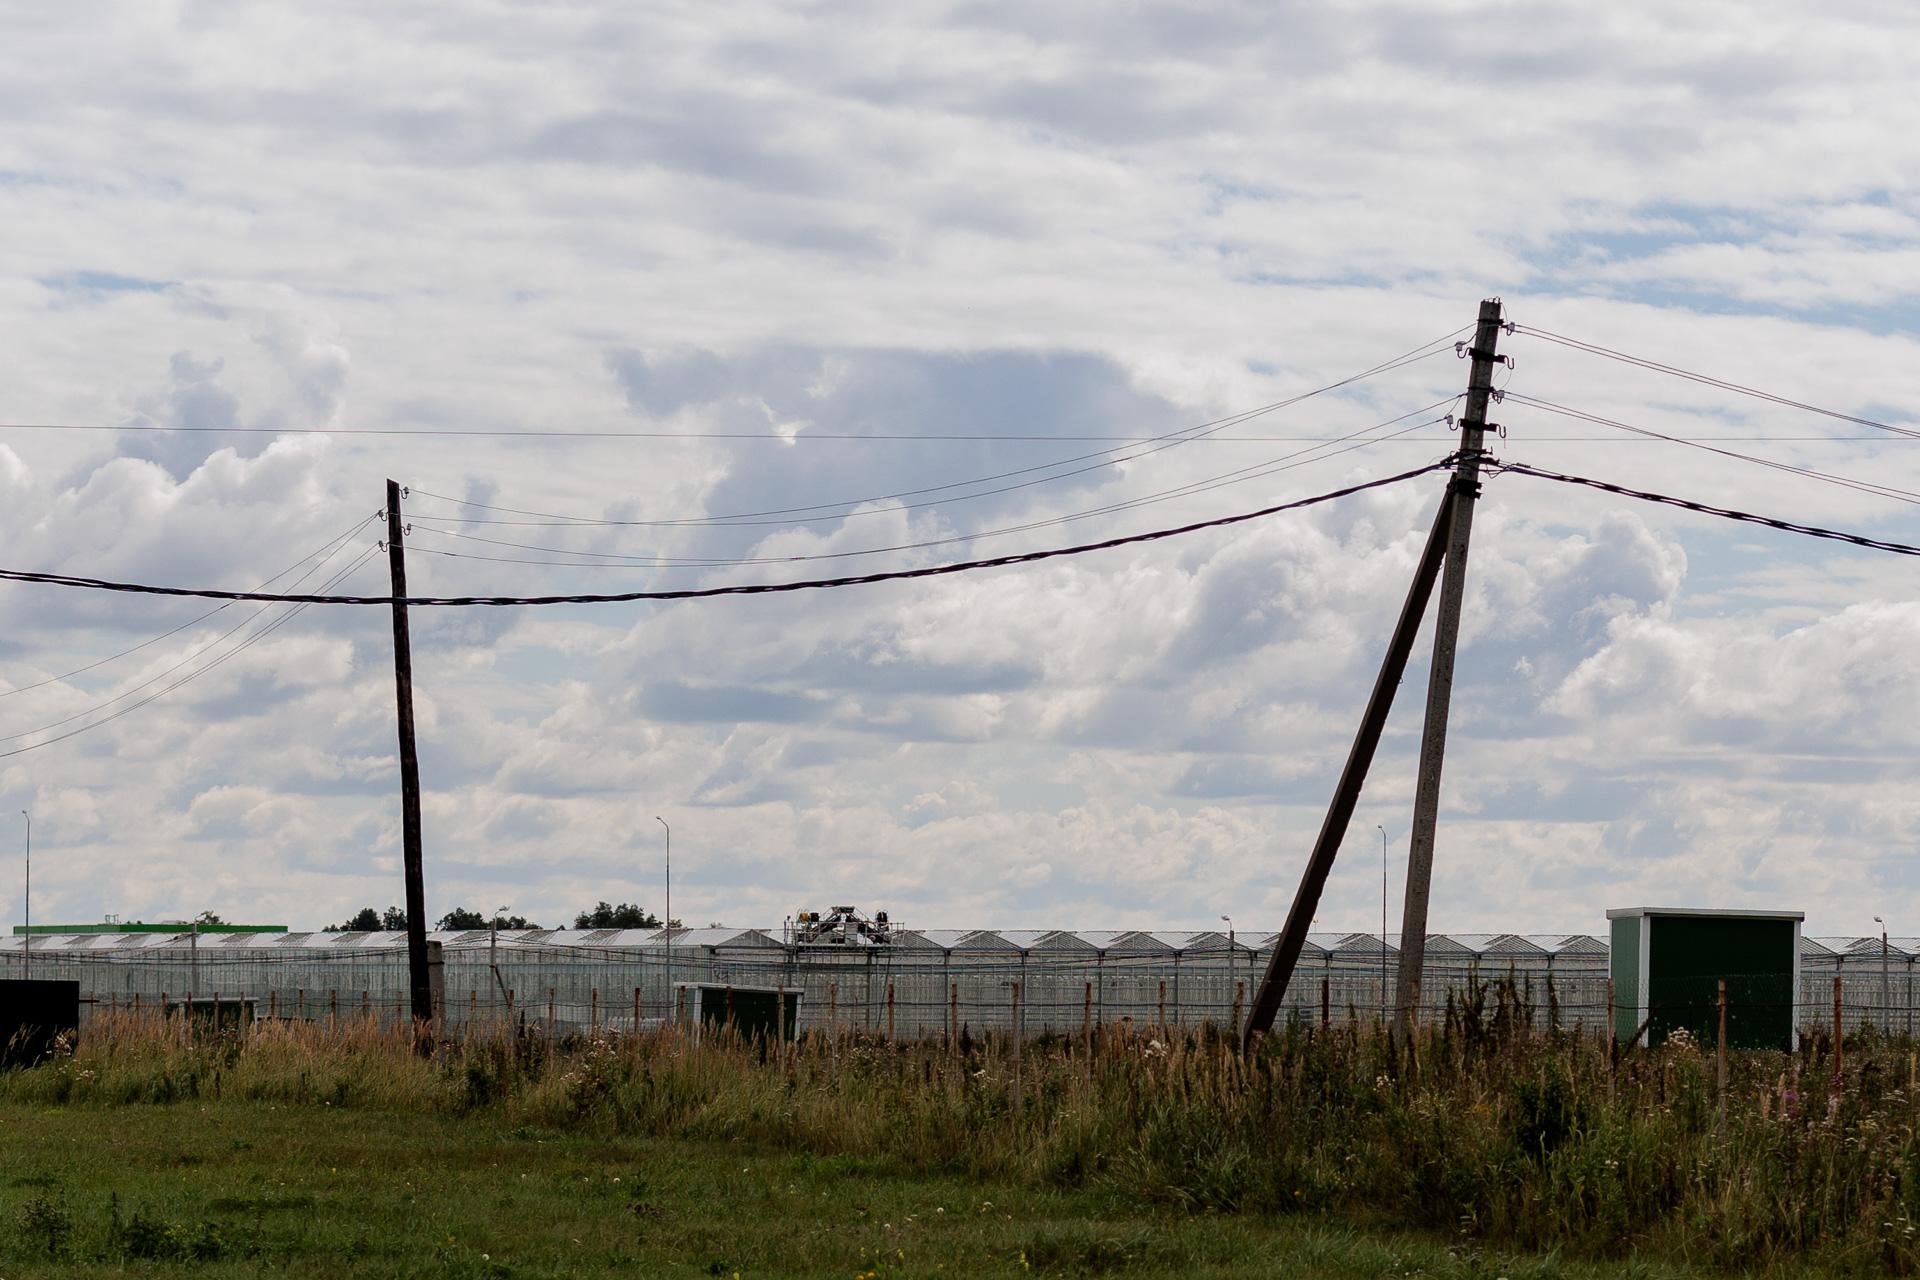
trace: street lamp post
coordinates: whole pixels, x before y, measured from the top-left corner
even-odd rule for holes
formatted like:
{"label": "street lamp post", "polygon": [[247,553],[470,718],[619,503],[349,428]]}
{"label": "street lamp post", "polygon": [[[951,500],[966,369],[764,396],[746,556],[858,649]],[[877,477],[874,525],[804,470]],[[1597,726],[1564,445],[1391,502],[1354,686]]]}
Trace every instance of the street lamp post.
{"label": "street lamp post", "polygon": [[1375,824],[1381,835],[1382,861],[1382,925],[1381,936],[1382,1014],[1383,1020],[1387,1014],[1388,954],[1387,932],[1388,922],[1388,840],[1383,824]]}
{"label": "street lamp post", "polygon": [[664,860],[665,866],[665,913],[663,919],[666,938],[666,997],[667,1021],[675,1020],[675,995],[673,985],[673,945],[671,905],[671,860],[670,853],[671,829],[665,819],[656,815],[656,820],[660,822],[665,832]]}
{"label": "street lamp post", "polygon": [[1229,964],[1228,982],[1229,996],[1231,996],[1237,965],[1235,953],[1235,936],[1233,923],[1229,916],[1221,915],[1220,919],[1228,925],[1228,941],[1229,945],[1228,958]]}
{"label": "street lamp post", "polygon": [[25,852],[25,932],[23,936],[24,964],[24,977],[31,978],[31,814],[24,808],[21,812],[26,821]]}
{"label": "street lamp post", "polygon": [[1876,916],[1873,921],[1882,925],[1881,934],[1882,949],[1881,953],[1882,985],[1881,1016],[1883,1032],[1889,1032],[1891,1027],[1891,1007],[1888,930],[1882,917]]}

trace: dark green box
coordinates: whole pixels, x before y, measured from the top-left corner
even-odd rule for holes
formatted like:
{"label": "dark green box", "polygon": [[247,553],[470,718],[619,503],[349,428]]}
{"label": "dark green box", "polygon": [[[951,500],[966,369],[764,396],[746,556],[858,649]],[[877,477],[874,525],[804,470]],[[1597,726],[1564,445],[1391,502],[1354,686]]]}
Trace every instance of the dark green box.
{"label": "dark green box", "polygon": [[682,1020],[695,1029],[729,1027],[746,1040],[763,1039],[790,1041],[795,1038],[801,992],[798,988],[735,986],[722,984],[676,983],[676,1003]]}
{"label": "dark green box", "polygon": [[1801,913],[1642,907],[1609,910],[1616,1036],[1622,1041],[1659,1046],[1676,1030],[1685,1029],[1696,1043],[1711,1048],[1718,1040],[1720,982],[1727,988],[1727,1042],[1729,1048],[1791,1050],[1796,1044],[1795,998],[1799,988]]}

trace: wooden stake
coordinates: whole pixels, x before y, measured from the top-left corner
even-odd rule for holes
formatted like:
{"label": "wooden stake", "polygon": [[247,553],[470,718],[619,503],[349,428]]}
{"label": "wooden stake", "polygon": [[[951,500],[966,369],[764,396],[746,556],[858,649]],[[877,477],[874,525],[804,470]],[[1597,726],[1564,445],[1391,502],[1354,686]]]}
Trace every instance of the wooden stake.
{"label": "wooden stake", "polygon": [[1018,981],[1011,983],[1012,1001],[1012,1042],[1014,1065],[1013,1081],[1014,1087],[1014,1111],[1017,1117],[1024,1112],[1024,1088],[1022,1075],[1023,1051],[1021,985]]}
{"label": "wooden stake", "polygon": [[1726,1112],[1728,1000],[1726,979],[1718,979],[1717,992],[1717,1031],[1716,1054],[1717,1108],[1717,1124],[1720,1136],[1724,1138]]}
{"label": "wooden stake", "polygon": [[1844,1069],[1843,987],[1841,976],[1835,975],[1832,984],[1833,1071],[1833,1079],[1837,1085],[1842,1078]]}

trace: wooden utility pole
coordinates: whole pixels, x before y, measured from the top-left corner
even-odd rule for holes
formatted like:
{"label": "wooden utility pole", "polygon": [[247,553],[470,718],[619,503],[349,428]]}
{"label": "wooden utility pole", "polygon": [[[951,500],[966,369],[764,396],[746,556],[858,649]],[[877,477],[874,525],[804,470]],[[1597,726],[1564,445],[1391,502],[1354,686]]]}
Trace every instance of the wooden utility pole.
{"label": "wooden utility pole", "polygon": [[400,486],[390,478],[386,483],[387,545],[390,567],[398,733],[402,793],[403,853],[409,972],[413,1019],[418,1023],[431,1023],[434,1012],[426,942],[419,775],[412,693],[411,661]]}
{"label": "wooden utility pole", "polygon": [[1472,361],[1462,418],[1458,461],[1451,488],[1454,500],[1446,545],[1415,802],[1403,910],[1402,942],[1396,984],[1395,1032],[1410,1030],[1423,969],[1436,825],[1453,674],[1475,502],[1478,495],[1483,442],[1501,324],[1501,301],[1496,298],[1481,302],[1473,343],[1467,352]]}
{"label": "wooden utility pole", "polygon": [[[1324,886],[1344,838],[1439,572],[1454,500],[1450,489],[1442,500],[1420,562],[1321,829],[1304,870],[1295,899],[1247,1015],[1244,1036],[1246,1043],[1270,1030],[1300,956]],[[1323,1026],[1326,1020],[1326,996],[1323,982]]]}

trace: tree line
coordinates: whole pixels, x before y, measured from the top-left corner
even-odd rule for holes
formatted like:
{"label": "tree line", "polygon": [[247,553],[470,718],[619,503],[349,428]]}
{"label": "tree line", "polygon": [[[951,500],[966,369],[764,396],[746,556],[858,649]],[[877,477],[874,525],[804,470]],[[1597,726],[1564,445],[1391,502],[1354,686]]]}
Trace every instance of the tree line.
{"label": "tree line", "polygon": [[[624,928],[657,928],[661,926],[659,918],[636,904],[625,903],[615,904],[602,900],[590,909],[576,914],[573,925],[577,929]],[[433,927],[437,932],[491,928],[504,929],[537,929],[541,926],[519,915],[500,915],[490,920],[481,913],[462,907],[455,907],[440,918]],[[369,906],[348,917],[344,923],[326,925],[322,932],[347,932],[402,931],[408,928],[408,914],[402,907],[390,906],[381,912]]]}

